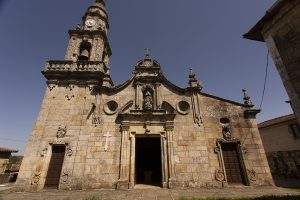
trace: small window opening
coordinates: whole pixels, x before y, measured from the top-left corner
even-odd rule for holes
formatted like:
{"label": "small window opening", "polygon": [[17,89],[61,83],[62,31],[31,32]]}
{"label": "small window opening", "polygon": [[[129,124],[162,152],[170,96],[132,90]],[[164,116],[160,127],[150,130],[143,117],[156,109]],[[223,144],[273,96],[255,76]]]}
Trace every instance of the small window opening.
{"label": "small window opening", "polygon": [[88,61],[90,58],[91,48],[91,44],[89,42],[85,41],[83,41],[80,46],[80,48],[78,60],[81,61]]}

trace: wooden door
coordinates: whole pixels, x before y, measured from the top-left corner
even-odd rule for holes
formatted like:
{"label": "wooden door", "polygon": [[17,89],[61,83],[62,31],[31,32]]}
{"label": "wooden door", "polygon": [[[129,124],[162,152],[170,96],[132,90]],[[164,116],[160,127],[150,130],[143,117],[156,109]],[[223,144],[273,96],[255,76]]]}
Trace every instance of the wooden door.
{"label": "wooden door", "polygon": [[222,147],[222,151],[225,168],[227,178],[227,182],[230,184],[245,184],[244,174],[242,169],[240,157],[237,150],[237,145],[235,144],[223,144]]}
{"label": "wooden door", "polygon": [[52,147],[52,154],[49,166],[45,184],[45,187],[50,188],[58,188],[61,174],[63,164],[65,153],[65,146],[61,145],[55,145],[53,146]]}

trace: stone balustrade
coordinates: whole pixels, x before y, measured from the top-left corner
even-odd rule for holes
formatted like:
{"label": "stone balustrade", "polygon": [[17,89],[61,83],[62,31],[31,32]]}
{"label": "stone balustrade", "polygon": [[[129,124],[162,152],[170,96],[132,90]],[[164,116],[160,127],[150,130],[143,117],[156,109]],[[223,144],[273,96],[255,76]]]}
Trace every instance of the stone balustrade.
{"label": "stone balustrade", "polygon": [[107,68],[103,62],[97,61],[80,61],[76,62],[70,61],[48,61],[44,70],[44,72],[51,71],[71,72],[99,72],[106,73],[107,69]]}
{"label": "stone balustrade", "polygon": [[107,73],[108,69],[104,63],[99,61],[78,61],[76,62],[67,60],[65,61],[59,61],[53,60],[47,62],[45,68],[42,72],[42,73],[48,81],[49,80],[89,80],[89,81],[93,80],[98,81],[102,79],[106,73]]}

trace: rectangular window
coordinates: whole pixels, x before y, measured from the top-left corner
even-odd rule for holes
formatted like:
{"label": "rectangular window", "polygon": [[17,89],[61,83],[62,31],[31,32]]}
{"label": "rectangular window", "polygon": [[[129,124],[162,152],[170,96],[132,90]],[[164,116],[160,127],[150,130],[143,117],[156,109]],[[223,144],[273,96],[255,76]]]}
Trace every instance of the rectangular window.
{"label": "rectangular window", "polygon": [[294,139],[300,139],[300,128],[299,124],[295,123],[297,124],[290,124],[289,126],[290,130],[293,135]]}

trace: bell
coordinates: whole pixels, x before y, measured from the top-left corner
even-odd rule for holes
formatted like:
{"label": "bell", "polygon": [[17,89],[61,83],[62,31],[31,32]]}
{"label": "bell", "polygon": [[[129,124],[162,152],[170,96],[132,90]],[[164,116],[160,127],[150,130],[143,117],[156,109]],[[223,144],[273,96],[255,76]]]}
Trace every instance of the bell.
{"label": "bell", "polygon": [[82,51],[78,58],[78,60],[84,61],[88,61],[89,59],[89,51],[85,49],[85,50]]}
{"label": "bell", "polygon": [[89,56],[89,51],[85,49],[85,50],[82,51],[80,56],[88,58]]}

